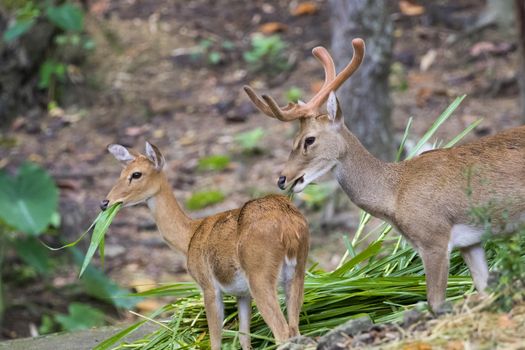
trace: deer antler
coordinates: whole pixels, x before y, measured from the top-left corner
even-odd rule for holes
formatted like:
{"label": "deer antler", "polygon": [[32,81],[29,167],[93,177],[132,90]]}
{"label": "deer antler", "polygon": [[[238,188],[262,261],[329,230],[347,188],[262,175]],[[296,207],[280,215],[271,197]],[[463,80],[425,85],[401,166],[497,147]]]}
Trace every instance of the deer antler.
{"label": "deer antler", "polygon": [[327,50],[323,47],[317,47],[312,50],[313,54],[323,66],[325,74],[325,81],[317,94],[306,104],[289,103],[283,107],[279,107],[273,98],[267,95],[262,95],[262,99],[258,97],[254,90],[249,86],[244,86],[245,91],[257,108],[270,117],[278,119],[282,121],[290,121],[301,118],[313,117],[319,114],[319,109],[328,97],[330,91],[336,91],[357,69],[360,65],[363,59],[365,50],[365,45],[362,39],[357,38],[352,41],[354,52],[351,62],[337,75],[336,75],[334,62]]}

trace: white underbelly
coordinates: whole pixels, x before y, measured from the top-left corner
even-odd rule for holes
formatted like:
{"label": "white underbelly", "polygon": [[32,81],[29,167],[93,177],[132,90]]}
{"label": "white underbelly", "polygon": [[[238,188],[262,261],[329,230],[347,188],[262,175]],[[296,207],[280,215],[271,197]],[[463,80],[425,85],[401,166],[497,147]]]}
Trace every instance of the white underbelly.
{"label": "white underbelly", "polygon": [[471,246],[480,243],[484,234],[484,229],[470,225],[462,224],[457,224],[452,227],[450,234],[450,238],[448,246],[449,251],[455,248],[462,248]]}
{"label": "white underbelly", "polygon": [[237,271],[232,281],[228,284],[223,284],[217,281],[216,283],[219,288],[223,293],[236,296],[245,296],[250,294],[249,285],[244,273],[241,271]]}
{"label": "white underbelly", "polygon": [[[237,271],[232,281],[228,284],[224,284],[219,282],[215,279],[215,284],[217,288],[219,288],[222,293],[237,296],[243,296],[250,295],[250,290],[249,283],[243,271]],[[285,258],[281,267],[279,275],[279,285],[286,286],[290,283],[294,276],[297,262],[295,258],[291,259]]]}

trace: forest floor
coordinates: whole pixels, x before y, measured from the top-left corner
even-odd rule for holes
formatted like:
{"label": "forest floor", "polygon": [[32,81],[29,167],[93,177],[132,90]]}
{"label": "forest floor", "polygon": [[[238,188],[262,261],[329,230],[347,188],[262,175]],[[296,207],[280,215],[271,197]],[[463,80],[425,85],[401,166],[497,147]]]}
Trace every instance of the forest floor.
{"label": "forest floor", "polygon": [[[12,141],[13,146],[0,148],[1,164],[14,168],[26,159],[39,163],[51,172],[61,189],[61,213],[65,240],[73,241],[99,212],[98,206],[118,176],[121,166],[105,151],[108,144],[119,143],[142,151],[146,140],[155,144],[163,151],[167,161],[167,170],[177,198],[183,203],[196,191],[214,189],[225,193],[225,201],[189,214],[197,217],[237,207],[251,198],[278,191],[275,182],[280,169],[287,158],[296,125],[266,118],[250,104],[241,87],[246,83],[284,103],[291,87],[301,88],[303,100],[311,96],[322,80],[322,71],[310,50],[317,45],[330,46],[329,2],[316,0],[311,14],[293,14],[298,3],[285,1],[127,0],[92,0],[87,29],[98,45],[78,77],[82,83],[67,87],[62,108],[45,115],[33,113],[16,119],[4,138]],[[392,119],[395,133],[400,138],[410,117],[414,117],[411,139],[416,141],[456,96],[467,94],[467,98],[438,134],[439,139],[450,139],[475,120],[483,118],[483,124],[467,138],[491,134],[520,123],[516,77],[518,55],[514,41],[507,31],[490,28],[449,43],[463,33],[425,15],[417,17],[403,16],[396,7],[393,11],[396,26],[393,70],[391,78],[393,110]],[[158,234],[146,207],[122,209],[107,235],[105,272],[122,285],[132,288],[147,288],[158,284],[189,279],[185,269],[183,256],[169,249]],[[335,215],[311,207],[305,195],[296,197],[297,203],[311,221],[312,235],[311,259],[327,269],[333,268],[344,253],[341,235],[351,233],[358,223],[358,212],[345,197],[337,206]],[[249,50],[252,34],[279,28],[292,68],[280,74],[254,72],[242,55]],[[11,296],[21,295],[32,304],[45,304],[64,309],[68,304],[58,295],[25,293],[26,285],[7,289]],[[28,322],[40,322],[30,312],[11,315],[13,321],[2,330],[3,338],[28,336]],[[223,171],[202,171],[198,169],[199,159],[212,155],[228,155],[232,161]],[[264,130],[256,152],[247,152],[235,136],[257,128]],[[452,13],[459,18],[476,15],[482,9],[473,1],[462,1],[461,11]],[[72,270],[51,282],[58,287],[75,279],[77,272]],[[150,301],[138,306],[141,313],[159,307],[161,301]],[[263,25],[272,22],[275,28]]]}

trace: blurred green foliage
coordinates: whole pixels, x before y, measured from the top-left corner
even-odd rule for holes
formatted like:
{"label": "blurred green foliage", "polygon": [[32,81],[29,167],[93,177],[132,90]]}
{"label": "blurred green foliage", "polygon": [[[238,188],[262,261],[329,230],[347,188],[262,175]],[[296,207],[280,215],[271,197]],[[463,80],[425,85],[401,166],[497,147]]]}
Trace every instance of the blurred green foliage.
{"label": "blurred green foliage", "polygon": [[286,55],[287,43],[283,41],[279,35],[266,36],[261,34],[256,34],[252,36],[251,43],[251,49],[243,54],[243,58],[250,66],[253,71],[263,71],[270,74],[278,74],[291,68],[291,66]]}
{"label": "blurred green foliage", "polygon": [[208,191],[201,191],[193,193],[190,198],[186,202],[186,207],[191,210],[198,210],[204,208],[208,206],[222,202],[225,198],[224,194],[220,191],[216,190],[210,190]]}
{"label": "blurred green foliage", "polygon": [[205,157],[199,159],[198,166],[198,171],[220,171],[225,169],[230,163],[230,157],[226,155],[214,155]]}
{"label": "blurred green foliage", "polygon": [[521,303],[525,301],[525,255],[522,254],[525,250],[525,225],[522,225],[514,235],[493,235],[488,229],[487,239],[486,246],[489,258],[495,261],[494,267],[489,280],[489,285],[488,289],[492,292],[496,293],[496,299],[493,305],[495,309],[507,312],[511,310],[514,305]]}
{"label": "blurred green foliage", "polygon": [[[51,176],[38,165],[30,163],[24,163],[14,175],[9,175],[6,170],[0,169],[0,319],[6,306],[2,294],[3,288],[2,284],[4,275],[1,267],[8,250],[14,251],[25,264],[16,273],[12,268],[10,273],[18,279],[34,278],[39,275],[46,277],[59,265],[37,237],[45,232],[49,232],[49,228],[58,226],[60,222],[58,211],[58,190]],[[85,268],[84,278],[80,282],[81,291],[93,297],[121,308],[130,308],[134,306],[137,300],[128,297],[129,291],[119,287],[100,271],[91,267]],[[97,313],[104,315],[100,311],[88,309],[76,305],[70,307],[70,314],[42,319],[42,330],[53,329],[54,322],[60,324],[62,330],[78,329],[80,327],[98,325],[104,318],[96,317]],[[85,257],[77,250],[73,250],[73,258],[79,266]],[[80,315],[84,315],[84,321],[80,321]]]}
{"label": "blurred green foliage", "polygon": [[297,103],[301,98],[303,94],[303,91],[299,88],[295,86],[292,87],[286,91],[286,99],[290,102]]}
{"label": "blurred green foliage", "polygon": [[303,192],[298,195],[303,200],[306,205],[308,209],[317,210],[321,208],[326,202],[331,195],[335,192],[336,188],[335,184],[329,183],[321,183],[317,184],[311,184],[306,187]]}
{"label": "blurred green foliage", "polygon": [[234,136],[234,139],[241,148],[244,153],[252,154],[261,152],[260,146],[260,142],[265,134],[264,130],[259,127],[252,130],[240,133]]}
{"label": "blurred green foliage", "polygon": [[51,102],[58,97],[57,86],[66,82],[68,65],[82,57],[88,52],[94,49],[95,43],[89,36],[84,33],[84,22],[85,12],[73,1],[66,1],[58,5],[53,1],[46,1],[26,0],[24,1],[9,1],[7,8],[12,12],[14,19],[2,35],[3,41],[8,44],[12,43],[25,35],[31,35],[31,31],[38,21],[48,21],[55,29],[52,44],[40,66],[39,72],[38,87],[48,91]]}
{"label": "blurred green foliage", "polygon": [[104,325],[105,321],[105,314],[101,311],[86,304],[74,302],[68,306],[68,315],[61,314],[57,314],[54,318],[59,325],[61,326],[62,330],[69,331],[73,331],[92,328],[92,327]]}

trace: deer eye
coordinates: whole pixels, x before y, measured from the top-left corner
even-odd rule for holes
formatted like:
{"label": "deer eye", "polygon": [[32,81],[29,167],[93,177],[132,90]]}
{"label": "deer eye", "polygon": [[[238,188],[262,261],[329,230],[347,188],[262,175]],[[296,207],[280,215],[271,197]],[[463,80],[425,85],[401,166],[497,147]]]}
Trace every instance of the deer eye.
{"label": "deer eye", "polygon": [[132,172],[131,178],[134,179],[139,179],[142,175],[142,173],[140,172],[134,172],[133,174]]}
{"label": "deer eye", "polygon": [[312,145],[315,141],[315,137],[307,137],[308,138],[305,138],[304,143],[304,147],[306,150],[306,147]]}

